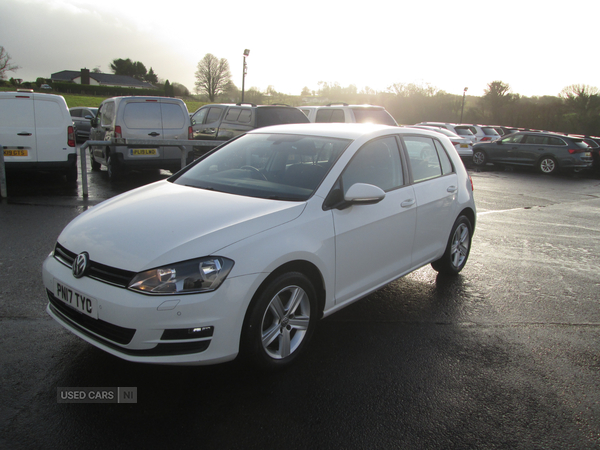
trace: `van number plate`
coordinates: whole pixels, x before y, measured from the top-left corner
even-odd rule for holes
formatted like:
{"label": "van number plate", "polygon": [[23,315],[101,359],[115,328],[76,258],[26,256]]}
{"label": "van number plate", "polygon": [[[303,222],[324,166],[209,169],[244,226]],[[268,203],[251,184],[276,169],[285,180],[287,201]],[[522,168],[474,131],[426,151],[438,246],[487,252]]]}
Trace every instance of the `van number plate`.
{"label": "van number plate", "polygon": [[138,148],[134,149],[130,149],[130,155],[133,156],[158,156],[158,154],[157,149],[149,149]]}
{"label": "van number plate", "polygon": [[28,150],[24,149],[4,149],[4,156],[7,157],[11,156],[16,157],[27,157],[28,155]]}

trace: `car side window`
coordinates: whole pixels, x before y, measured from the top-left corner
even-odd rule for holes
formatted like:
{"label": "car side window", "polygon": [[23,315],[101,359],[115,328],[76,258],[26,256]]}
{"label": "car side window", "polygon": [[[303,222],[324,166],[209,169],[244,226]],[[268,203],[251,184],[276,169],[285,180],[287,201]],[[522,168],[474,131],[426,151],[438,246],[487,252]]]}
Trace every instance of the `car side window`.
{"label": "car side window", "polygon": [[419,136],[407,136],[402,138],[406,147],[410,162],[413,179],[415,183],[442,176],[442,167],[434,139],[429,137]]}
{"label": "car side window", "polygon": [[549,137],[548,140],[548,144],[551,145],[565,145],[564,141],[561,140],[561,139],[553,137]]}
{"label": "car side window", "polygon": [[316,117],[316,123],[344,123],[345,121],[344,111],[340,109],[318,109]]}
{"label": "car side window", "polygon": [[114,118],[115,110],[115,106],[114,102],[108,102],[104,104],[102,112],[101,123],[102,126],[108,126],[112,124]]}
{"label": "car side window", "polygon": [[524,137],[525,136],[521,134],[517,135],[513,135],[507,136],[508,137],[502,139],[501,142],[505,144],[516,143],[521,143]]}
{"label": "car side window", "polygon": [[217,122],[221,116],[222,112],[222,108],[214,107],[210,107],[208,113],[205,123],[209,124],[212,123]]}
{"label": "car side window", "polygon": [[341,177],[344,193],[354,184],[359,183],[371,184],[377,186],[386,192],[404,185],[402,166],[398,144],[394,136],[384,138],[376,139],[362,146],[354,156],[345,169]]}
{"label": "car side window", "polygon": [[196,112],[192,117],[191,122],[192,125],[199,125],[203,123],[206,116],[209,108],[202,108]]}
{"label": "car side window", "polygon": [[453,166],[449,157],[440,141],[434,139],[434,142],[441,165],[442,169],[442,174],[445,175],[452,173],[454,171]]}
{"label": "car side window", "polygon": [[74,109],[76,110],[70,110],[70,115],[73,117],[81,117],[82,115],[82,111],[78,109]]}

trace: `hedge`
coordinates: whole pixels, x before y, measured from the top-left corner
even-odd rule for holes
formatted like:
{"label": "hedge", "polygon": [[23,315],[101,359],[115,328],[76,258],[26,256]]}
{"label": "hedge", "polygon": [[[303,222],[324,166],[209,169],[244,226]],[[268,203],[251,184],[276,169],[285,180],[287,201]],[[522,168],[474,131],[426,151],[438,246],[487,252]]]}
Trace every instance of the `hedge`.
{"label": "hedge", "polygon": [[84,85],[67,82],[53,82],[52,87],[54,91],[64,93],[94,95],[110,97],[115,96],[139,95],[150,96],[165,96],[165,92],[164,89],[139,89],[109,86],[91,85]]}

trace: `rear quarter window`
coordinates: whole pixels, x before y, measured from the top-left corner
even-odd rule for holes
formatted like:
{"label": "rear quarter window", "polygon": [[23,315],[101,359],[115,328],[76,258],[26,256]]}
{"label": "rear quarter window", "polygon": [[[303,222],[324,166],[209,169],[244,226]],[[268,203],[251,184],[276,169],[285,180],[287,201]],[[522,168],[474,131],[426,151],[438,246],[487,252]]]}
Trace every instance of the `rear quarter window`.
{"label": "rear quarter window", "polygon": [[371,109],[369,108],[354,108],[353,112],[357,123],[372,123],[388,125],[393,126],[397,125],[395,121],[387,111],[382,109],[376,108]]}
{"label": "rear quarter window", "polygon": [[288,107],[282,107],[280,108],[256,108],[256,115],[257,119],[256,126],[258,128],[272,125],[296,123],[309,123],[308,119],[301,111],[296,108]]}

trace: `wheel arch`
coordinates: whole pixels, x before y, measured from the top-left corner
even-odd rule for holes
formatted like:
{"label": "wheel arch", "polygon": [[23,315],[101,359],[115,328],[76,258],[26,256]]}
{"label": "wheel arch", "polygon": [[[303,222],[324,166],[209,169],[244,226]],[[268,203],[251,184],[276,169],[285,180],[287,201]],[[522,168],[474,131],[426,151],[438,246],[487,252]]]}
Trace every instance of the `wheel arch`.
{"label": "wheel arch", "polygon": [[467,207],[462,210],[458,216],[458,217],[462,215],[466,216],[468,218],[471,223],[472,228],[472,232],[474,232],[475,228],[476,220],[476,215],[473,209],[469,207]]}
{"label": "wheel arch", "polygon": [[244,329],[249,318],[250,312],[261,294],[272,281],[283,273],[292,272],[298,272],[303,274],[308,277],[313,284],[317,295],[318,309],[318,320],[322,317],[325,305],[325,298],[326,296],[324,279],[319,269],[311,262],[304,260],[295,260],[286,263],[275,269],[260,285],[254,294],[246,310],[244,320]]}

